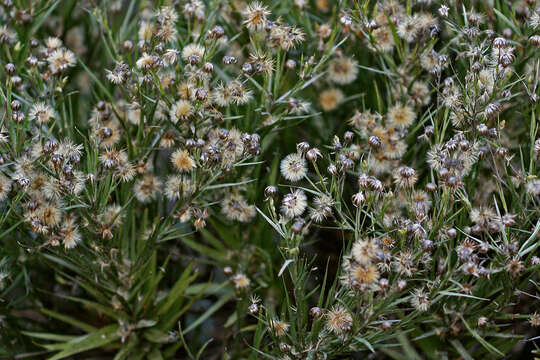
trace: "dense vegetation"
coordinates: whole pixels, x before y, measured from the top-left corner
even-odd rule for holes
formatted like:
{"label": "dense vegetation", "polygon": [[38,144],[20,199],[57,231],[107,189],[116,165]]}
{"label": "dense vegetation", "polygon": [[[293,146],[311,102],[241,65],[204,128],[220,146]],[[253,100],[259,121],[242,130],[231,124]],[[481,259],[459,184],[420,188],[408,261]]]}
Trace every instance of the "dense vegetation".
{"label": "dense vegetation", "polygon": [[533,358],[540,355],[540,163],[539,105],[540,57],[540,4],[535,0],[355,0],[194,0],[190,1],[0,0],[0,358],[11,359],[383,359],[462,359]]}

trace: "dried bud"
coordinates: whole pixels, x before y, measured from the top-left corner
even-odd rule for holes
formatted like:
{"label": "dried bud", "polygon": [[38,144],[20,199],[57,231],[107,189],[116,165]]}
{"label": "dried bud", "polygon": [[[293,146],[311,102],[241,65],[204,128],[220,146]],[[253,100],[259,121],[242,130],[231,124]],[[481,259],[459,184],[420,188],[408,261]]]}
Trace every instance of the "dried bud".
{"label": "dried bud", "polygon": [[187,139],[185,142],[185,146],[189,149],[191,149],[197,146],[197,143],[195,139]]}
{"label": "dried bud", "polygon": [[498,114],[499,113],[501,108],[499,104],[497,103],[491,103],[487,105],[484,111],[485,114],[487,118],[490,118]]}
{"label": "dried bud", "polygon": [[339,160],[339,165],[340,165],[342,169],[346,170],[351,169],[354,167],[354,161],[348,157],[342,156]]}
{"label": "dried bud", "polygon": [[507,244],[507,249],[510,254],[514,254],[517,253],[518,249],[518,244],[514,242]]}
{"label": "dried bud", "polygon": [[15,74],[16,69],[14,64],[10,63],[9,63],[4,66],[4,70],[8,76],[11,76]]}
{"label": "dried bud", "polygon": [[345,27],[349,27],[352,25],[353,21],[350,15],[344,14],[345,15],[341,16],[339,20],[340,24],[344,26]]}
{"label": "dried bud", "polygon": [[222,61],[224,65],[228,65],[237,63],[237,59],[235,57],[231,56],[224,56],[222,60]]}
{"label": "dried bud", "polygon": [[26,64],[31,67],[36,67],[38,64],[38,60],[35,56],[31,55],[26,59]]}
{"label": "dried bud", "polygon": [[371,135],[368,141],[369,145],[373,148],[379,148],[381,145],[381,139],[380,141],[379,137],[373,135],[372,137]]}
{"label": "dried bud", "polygon": [[137,43],[137,47],[140,52],[143,53],[148,51],[148,47],[149,47],[148,43],[144,40],[141,40]]}
{"label": "dried bud", "polygon": [[282,343],[279,344],[279,348],[282,353],[286,353],[290,351],[291,349],[290,345],[287,344],[282,342]]}
{"label": "dried bud", "polygon": [[47,141],[44,146],[43,149],[46,153],[49,153],[55,151],[57,148],[58,150],[59,145],[58,141],[54,139]]}
{"label": "dried bud", "polygon": [[315,162],[318,158],[322,157],[322,154],[320,150],[316,148],[311,148],[313,149],[308,150],[306,154],[306,159],[308,159],[310,161]]}
{"label": "dried bud", "polygon": [[296,67],[296,61],[292,59],[288,59],[285,64],[285,67],[289,70],[294,70]]}
{"label": "dried bud", "polygon": [[383,330],[387,330],[391,328],[392,326],[392,322],[388,320],[386,320],[381,323],[381,327]]}
{"label": "dried bud", "polygon": [[129,40],[127,40],[123,42],[123,48],[125,52],[131,52],[133,49],[133,42]]}
{"label": "dried bud", "polygon": [[483,67],[481,63],[477,61],[478,62],[473,63],[471,67],[471,69],[472,71],[477,73],[481,71]]}
{"label": "dried bud", "polygon": [[203,71],[210,74],[213,72],[214,67],[212,63],[208,62],[206,62],[203,66]]}
{"label": "dried bud", "polygon": [[486,125],[482,123],[477,125],[476,130],[482,135],[486,135],[488,133],[489,129]]}
{"label": "dried bud", "polygon": [[103,101],[98,101],[98,103],[96,105],[96,109],[101,112],[103,112],[106,108],[106,103]]}
{"label": "dried bud", "polygon": [[503,48],[507,46],[507,40],[501,37],[498,37],[493,40],[493,47],[498,48],[498,49]]}
{"label": "dried bud", "polygon": [[338,174],[338,170],[336,166],[334,164],[330,164],[327,169],[328,173],[334,176]]}
{"label": "dried bud", "polygon": [[196,94],[196,96],[197,100],[202,101],[206,101],[208,98],[208,92],[204,89],[197,89]]}
{"label": "dried bud", "polygon": [[449,7],[445,5],[441,5],[438,10],[440,16],[445,17],[447,17],[449,13]]}
{"label": "dried bud", "polygon": [[487,253],[489,251],[489,247],[488,243],[484,242],[482,242],[478,247],[478,251],[483,254]]}
{"label": "dried bud", "polygon": [[467,16],[469,22],[472,24],[477,25],[480,20],[480,19],[479,15],[473,12],[471,12],[470,14],[469,12],[468,18]]}
{"label": "dried bud", "polygon": [[388,290],[390,285],[389,280],[385,278],[381,278],[378,283],[380,289],[385,292],[386,291]]}
{"label": "dried bud", "polygon": [[20,87],[18,86],[22,85],[22,78],[18,76],[14,76],[11,78],[12,84],[16,87]]}
{"label": "dried bud", "polygon": [[517,215],[513,214],[504,214],[506,215],[502,216],[501,221],[506,227],[515,225],[515,219]]}
{"label": "dried bud", "polygon": [[310,148],[310,146],[308,142],[301,142],[296,145],[298,151],[303,153],[307,152]]}
{"label": "dried bud", "polygon": [[374,19],[370,19],[372,20],[368,20],[365,24],[365,26],[368,31],[372,31],[380,27]]}
{"label": "dried bud", "polygon": [[321,308],[317,307],[312,307],[310,310],[310,314],[313,318],[317,319],[321,317],[323,314],[323,310]]}
{"label": "dried bud", "polygon": [[13,100],[11,103],[11,109],[14,111],[19,111],[21,109],[22,105],[18,100]]}
{"label": "dried bud", "polygon": [[374,191],[381,192],[383,191],[384,187],[381,181],[374,177],[370,177],[368,180],[368,184],[367,185],[369,189]]}
{"label": "dried bud", "polygon": [[488,319],[485,317],[479,317],[477,321],[477,326],[481,328],[483,328],[487,326],[488,324]]}
{"label": "dried bud", "polygon": [[362,192],[358,192],[352,196],[352,202],[354,206],[358,207],[365,201],[365,197],[363,193]]}
{"label": "dried bud", "polygon": [[268,198],[274,197],[278,194],[278,190],[277,187],[273,186],[267,186],[265,189],[265,196]]}
{"label": "dried bud", "polygon": [[295,234],[301,234],[303,231],[306,224],[304,220],[301,218],[297,218],[291,227],[291,231]]}
{"label": "dried bud", "polygon": [[192,65],[195,65],[201,62],[202,58],[198,55],[192,54],[194,55],[190,55],[187,59],[188,63]]}
{"label": "dried bud", "polygon": [[536,47],[540,47],[540,35],[534,35],[529,38],[529,42],[534,46]]}
{"label": "dried bud", "polygon": [[426,187],[426,191],[433,193],[434,192],[437,190],[437,185],[433,183],[427,183],[425,189]]}
{"label": "dried bud", "polygon": [[251,315],[255,315],[259,311],[259,307],[258,304],[254,303],[253,303],[248,307],[248,311]]}
{"label": "dried bud", "polygon": [[206,144],[206,141],[202,139],[198,138],[200,139],[197,139],[197,145],[195,145],[199,148],[203,148]]}
{"label": "dried bud", "polygon": [[219,138],[222,140],[223,140],[227,139],[229,135],[229,131],[226,129],[220,129],[218,133]]}
{"label": "dried bud", "polygon": [[343,147],[342,146],[341,142],[338,136],[334,136],[333,141],[333,149],[335,150],[339,150]]}
{"label": "dried bud", "polygon": [[420,243],[422,250],[426,251],[430,251],[433,250],[434,246],[434,242],[428,239],[422,239],[420,242]]}
{"label": "dried bud", "polygon": [[447,179],[449,177],[450,173],[448,169],[443,167],[439,171],[439,176],[443,179]]}
{"label": "dried bud", "polygon": [[249,63],[244,63],[242,67],[242,72],[246,73],[247,74],[251,73],[253,70],[253,68],[251,64]]}
{"label": "dried bud", "polygon": [[56,165],[58,166],[59,165],[64,161],[64,156],[62,154],[58,153],[54,153],[51,157],[51,161]]}
{"label": "dried bud", "polygon": [[217,25],[209,31],[209,38],[218,39],[224,36],[225,32],[222,26]]}
{"label": "dried bud", "polygon": [[19,111],[16,111],[12,113],[12,118],[14,122],[18,123],[22,123],[24,120],[24,115],[23,113]]}

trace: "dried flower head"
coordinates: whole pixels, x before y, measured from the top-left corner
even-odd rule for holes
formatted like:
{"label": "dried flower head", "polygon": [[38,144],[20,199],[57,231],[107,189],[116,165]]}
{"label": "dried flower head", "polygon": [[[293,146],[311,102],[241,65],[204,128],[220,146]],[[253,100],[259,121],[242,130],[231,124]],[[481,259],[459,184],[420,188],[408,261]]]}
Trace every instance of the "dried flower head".
{"label": "dried flower head", "polygon": [[319,101],[321,108],[325,111],[331,111],[337,109],[338,105],[342,103],[344,99],[344,96],[342,91],[336,88],[331,88],[333,89],[328,89],[322,92],[319,97]]}
{"label": "dried flower head", "polygon": [[177,170],[181,172],[186,172],[191,170],[196,167],[195,161],[192,158],[187,150],[177,149],[171,156],[171,161]]}
{"label": "dried flower head", "polygon": [[354,81],[358,74],[358,62],[352,58],[346,57],[340,57],[342,58],[337,58],[330,62],[328,66],[328,74],[329,80],[338,84],[348,84]]}
{"label": "dried flower head", "polygon": [[244,25],[250,30],[258,31],[263,29],[267,22],[267,18],[271,13],[266,6],[264,6],[261,2],[255,1],[246,6],[245,10],[243,12],[244,21]]}
{"label": "dried flower head", "polygon": [[280,337],[286,334],[289,328],[289,324],[285,322],[278,319],[272,319],[269,321],[269,325],[268,325],[270,330],[275,336]]}
{"label": "dried flower head", "polygon": [[413,109],[409,106],[398,103],[390,108],[387,116],[390,124],[397,127],[408,127],[414,122],[416,115]]}
{"label": "dried flower head", "polygon": [[350,313],[344,306],[340,305],[334,305],[330,310],[325,313],[326,326],[329,331],[335,334],[340,335],[351,331],[353,324],[353,319]]}
{"label": "dried flower head", "polygon": [[289,218],[293,218],[293,217],[302,215],[306,209],[307,205],[307,197],[302,189],[295,189],[290,193],[286,194],[283,198],[281,208],[282,213]]}

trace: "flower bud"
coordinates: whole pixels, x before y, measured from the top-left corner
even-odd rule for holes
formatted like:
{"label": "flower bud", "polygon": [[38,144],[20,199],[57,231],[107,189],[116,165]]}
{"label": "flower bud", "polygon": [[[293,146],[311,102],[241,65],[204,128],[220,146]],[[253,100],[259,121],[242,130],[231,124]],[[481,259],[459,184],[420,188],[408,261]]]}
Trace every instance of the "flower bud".
{"label": "flower bud", "polygon": [[434,192],[437,190],[437,185],[433,183],[427,183],[425,189],[426,187],[426,191],[433,193]]}
{"label": "flower bud", "polygon": [[22,105],[18,100],[13,100],[11,103],[11,109],[14,111],[19,111],[21,109]]}
{"label": "flower bud", "polygon": [[323,314],[323,312],[321,308],[317,307],[312,307],[310,310],[310,314],[313,318],[317,319],[321,317]]}
{"label": "flower bud", "polygon": [[358,192],[352,196],[352,201],[353,205],[357,207],[361,205],[365,200],[365,197],[363,193],[362,192]]}
{"label": "flower bud", "polygon": [[488,324],[488,319],[485,317],[479,317],[477,321],[477,326],[481,328],[485,328]]}
{"label": "flower bud", "polygon": [[289,70],[294,70],[296,67],[296,61],[292,59],[288,59],[285,64],[285,67]]}
{"label": "flower bud", "polygon": [[338,170],[336,166],[334,164],[330,164],[327,169],[328,173],[334,176],[338,174]]}
{"label": "flower bud", "polygon": [[296,145],[298,151],[303,153],[307,152],[310,148],[310,146],[308,142],[301,142]]}
{"label": "flower bud", "polygon": [[208,62],[206,62],[203,66],[203,71],[210,74],[213,72],[214,67],[212,63]]}
{"label": "flower bud", "polygon": [[4,66],[4,69],[7,75],[10,76],[14,75],[16,70],[15,65],[11,63],[9,63]]}
{"label": "flower bud", "polygon": [[133,42],[129,40],[125,40],[123,43],[123,47],[124,51],[129,52],[131,52],[133,49]]}
{"label": "flower bud", "polygon": [[322,154],[320,150],[316,148],[311,148],[313,149],[308,150],[306,154],[306,159],[308,159],[310,161],[315,162],[318,158],[322,156]]}
{"label": "flower bud", "polygon": [[259,311],[259,307],[258,304],[254,303],[253,303],[248,307],[248,311],[251,315],[255,315]]}
{"label": "flower bud", "polygon": [[380,141],[379,137],[373,135],[372,137],[371,135],[368,141],[369,145],[373,148],[379,148],[381,145],[381,139]]}
{"label": "flower bud", "polygon": [[277,187],[273,186],[267,186],[265,189],[265,196],[268,198],[274,197],[278,194],[278,190]]}

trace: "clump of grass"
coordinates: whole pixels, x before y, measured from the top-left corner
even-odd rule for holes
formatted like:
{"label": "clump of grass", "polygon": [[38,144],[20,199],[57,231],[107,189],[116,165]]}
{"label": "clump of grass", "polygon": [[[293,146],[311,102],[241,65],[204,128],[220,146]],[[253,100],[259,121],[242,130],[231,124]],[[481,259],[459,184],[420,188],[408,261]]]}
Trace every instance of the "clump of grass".
{"label": "clump of grass", "polygon": [[222,359],[306,359],[375,358],[410,359],[530,357],[538,353],[540,182],[537,166],[540,150],[538,134],[540,9],[534,0],[514,2],[408,1],[183,1],[177,2],[44,0],[31,2],[4,0],[0,7],[0,100],[0,341],[0,358]]}

